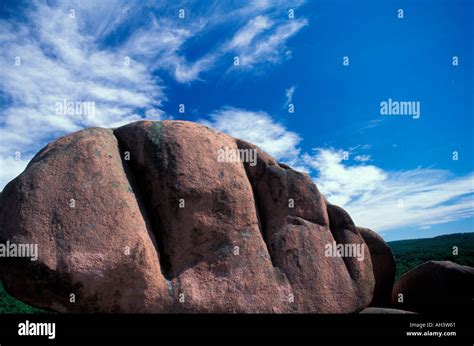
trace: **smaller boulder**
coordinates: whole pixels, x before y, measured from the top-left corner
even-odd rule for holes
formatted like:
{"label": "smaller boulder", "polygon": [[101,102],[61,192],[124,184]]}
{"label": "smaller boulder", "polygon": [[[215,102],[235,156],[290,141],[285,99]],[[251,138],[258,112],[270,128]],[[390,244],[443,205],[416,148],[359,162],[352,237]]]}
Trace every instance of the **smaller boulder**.
{"label": "smaller boulder", "polygon": [[452,310],[456,311],[472,309],[473,298],[474,294],[474,268],[468,266],[464,266],[448,261],[429,261],[415,268],[402,276],[395,284],[392,294],[392,303],[393,307],[405,310],[420,312],[432,312],[442,310]]}

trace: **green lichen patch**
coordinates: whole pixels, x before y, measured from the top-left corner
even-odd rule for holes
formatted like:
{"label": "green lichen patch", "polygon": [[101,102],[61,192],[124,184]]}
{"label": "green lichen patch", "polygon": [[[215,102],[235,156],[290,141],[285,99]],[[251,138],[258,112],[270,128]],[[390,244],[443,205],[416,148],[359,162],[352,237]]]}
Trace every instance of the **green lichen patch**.
{"label": "green lichen patch", "polygon": [[162,137],[163,133],[163,126],[161,121],[156,121],[158,122],[154,122],[149,128],[148,131],[149,137],[154,144],[159,147],[161,144]]}

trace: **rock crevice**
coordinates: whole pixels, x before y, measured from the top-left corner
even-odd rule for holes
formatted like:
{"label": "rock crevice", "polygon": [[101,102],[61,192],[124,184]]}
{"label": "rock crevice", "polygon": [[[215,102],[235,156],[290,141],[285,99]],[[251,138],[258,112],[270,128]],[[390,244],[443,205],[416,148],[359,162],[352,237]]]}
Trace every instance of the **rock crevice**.
{"label": "rock crevice", "polygon": [[151,207],[149,199],[147,196],[146,183],[144,180],[140,179],[144,174],[143,170],[138,167],[132,161],[126,160],[130,154],[129,148],[124,148],[124,144],[119,140],[121,139],[114,134],[118,143],[118,148],[122,161],[123,168],[140,210],[142,216],[145,222],[151,241],[155,247],[157,254],[162,274],[168,282],[170,279],[170,262],[167,256],[160,230],[160,220]]}

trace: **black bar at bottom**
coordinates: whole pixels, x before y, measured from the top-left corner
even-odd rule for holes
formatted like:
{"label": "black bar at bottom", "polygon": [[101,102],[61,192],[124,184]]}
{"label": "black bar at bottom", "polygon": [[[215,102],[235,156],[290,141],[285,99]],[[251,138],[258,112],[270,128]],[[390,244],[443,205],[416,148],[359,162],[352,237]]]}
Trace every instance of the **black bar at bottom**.
{"label": "black bar at bottom", "polygon": [[[405,345],[439,344],[444,345],[472,345],[474,340],[472,324],[468,316],[441,313],[425,315],[214,315],[159,314],[155,315],[61,315],[57,314],[33,315],[0,315],[0,345],[21,344],[49,344],[53,345],[74,344],[80,345],[105,344],[127,344],[132,345],[152,343],[157,345],[174,344],[259,344],[285,344],[289,345],[304,344],[320,345],[324,344]],[[46,336],[19,336],[19,325],[25,321],[39,323],[55,323],[55,339],[50,339]],[[430,333],[449,333],[449,335],[429,334]],[[424,335],[414,335],[415,332],[427,333]]]}

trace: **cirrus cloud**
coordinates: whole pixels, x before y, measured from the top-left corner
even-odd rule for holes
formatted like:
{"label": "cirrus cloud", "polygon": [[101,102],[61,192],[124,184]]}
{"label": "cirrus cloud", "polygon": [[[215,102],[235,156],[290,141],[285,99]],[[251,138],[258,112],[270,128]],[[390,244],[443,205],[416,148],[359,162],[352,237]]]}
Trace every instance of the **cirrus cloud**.
{"label": "cirrus cloud", "polygon": [[474,174],[469,174],[465,176],[453,176],[449,171],[424,168],[392,172],[384,170],[374,165],[361,164],[359,159],[352,162],[344,160],[343,151],[330,148],[318,148],[310,155],[304,153],[303,160],[312,170],[315,182],[330,202],[340,205],[348,210],[356,223],[382,232],[405,227],[426,227],[432,225],[444,223],[474,216],[473,196],[474,192]]}
{"label": "cirrus cloud", "polygon": [[210,120],[199,120],[202,124],[255,144],[270,154],[278,159],[287,161],[296,160],[300,152],[297,147],[302,139],[294,132],[287,130],[284,125],[277,122],[265,112],[261,111],[250,111],[232,107],[225,107],[210,114]]}

